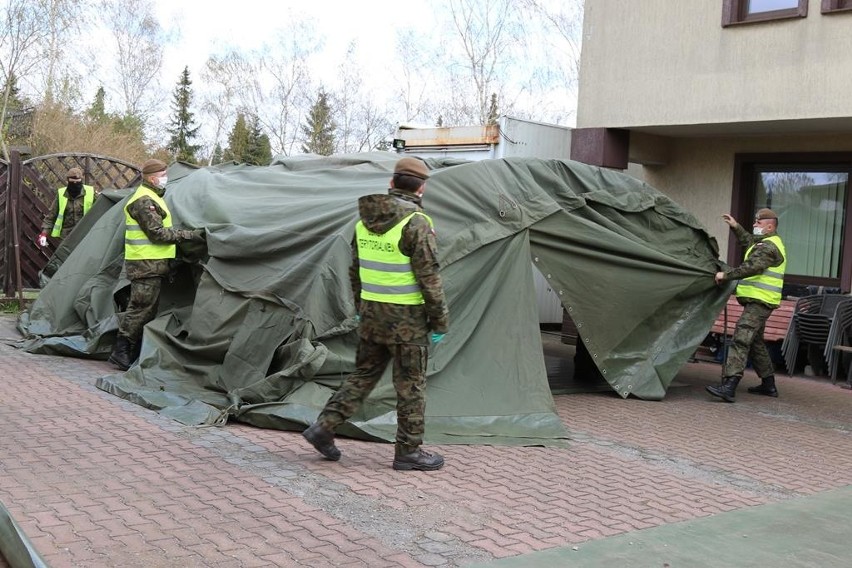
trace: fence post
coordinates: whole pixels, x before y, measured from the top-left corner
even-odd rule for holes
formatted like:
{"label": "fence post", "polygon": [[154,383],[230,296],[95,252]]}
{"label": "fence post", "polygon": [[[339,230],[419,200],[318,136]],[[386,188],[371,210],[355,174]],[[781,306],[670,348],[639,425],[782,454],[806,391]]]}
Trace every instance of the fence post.
{"label": "fence post", "polygon": [[16,288],[22,298],[23,294],[21,275],[21,260],[19,224],[20,220],[20,202],[22,179],[22,162],[20,154],[17,150],[11,150],[8,174],[8,190],[6,213],[6,241],[7,245],[4,281],[4,293],[6,297],[13,298]]}

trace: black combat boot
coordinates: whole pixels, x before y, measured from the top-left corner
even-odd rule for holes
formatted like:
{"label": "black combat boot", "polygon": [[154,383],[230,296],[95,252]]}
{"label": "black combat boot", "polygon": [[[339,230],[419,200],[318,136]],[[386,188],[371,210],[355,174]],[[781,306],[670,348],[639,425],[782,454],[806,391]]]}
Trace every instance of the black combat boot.
{"label": "black combat boot", "polygon": [[403,454],[397,453],[393,462],[393,469],[406,471],[411,470],[431,471],[441,469],[444,464],[444,459],[440,454],[427,452],[417,447],[413,452]]}
{"label": "black combat boot", "polygon": [[318,451],[327,459],[331,461],[338,461],[341,456],[341,452],[334,443],[334,433],[323,428],[319,423],[316,422],[302,432],[303,437]]}
{"label": "black combat boot", "polygon": [[778,392],[776,388],[774,374],[761,379],[761,384],[758,386],[747,388],[748,393],[759,394],[774,397],[778,397]]}
{"label": "black combat boot", "polygon": [[731,376],[727,377],[723,377],[722,381],[720,385],[707,386],[706,390],[714,396],[722,398],[724,401],[732,403],[735,402],[735,391],[742,377],[736,376]]}
{"label": "black combat boot", "polygon": [[118,336],[113,350],[108,360],[112,364],[122,371],[128,370],[132,362],[132,356],[131,351],[133,347],[127,338],[123,336]]}

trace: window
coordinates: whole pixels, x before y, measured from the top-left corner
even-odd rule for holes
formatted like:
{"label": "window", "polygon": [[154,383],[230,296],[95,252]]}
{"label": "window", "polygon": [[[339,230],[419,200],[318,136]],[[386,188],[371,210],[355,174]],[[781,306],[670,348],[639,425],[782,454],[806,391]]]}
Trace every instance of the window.
{"label": "window", "polygon": [[[737,155],[733,210],[735,217],[748,228],[755,211],[763,206],[773,209],[779,216],[778,231],[784,242],[788,259],[786,282],[793,284],[830,286],[849,290],[852,282],[852,263],[843,263],[843,250],[852,250],[852,208],[850,204],[850,181],[852,177],[852,154],[778,154],[774,155]],[[729,248],[729,261],[739,265],[743,252],[737,243],[732,242]]]}
{"label": "window", "polygon": [[[807,17],[808,0],[723,0],[723,10],[722,23],[723,27],[739,24],[770,21],[781,19]],[[852,3],[850,0],[823,0],[823,2],[833,2]]]}
{"label": "window", "polygon": [[821,8],[821,12],[825,14],[829,13],[845,11],[852,11],[852,0],[822,0]]}

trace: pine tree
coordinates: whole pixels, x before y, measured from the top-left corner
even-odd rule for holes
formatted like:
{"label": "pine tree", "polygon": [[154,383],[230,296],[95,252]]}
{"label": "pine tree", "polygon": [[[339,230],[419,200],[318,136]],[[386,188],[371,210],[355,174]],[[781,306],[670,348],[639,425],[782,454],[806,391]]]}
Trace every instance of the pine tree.
{"label": "pine tree", "polygon": [[174,160],[196,163],[196,153],[201,146],[190,144],[197,135],[199,127],[194,126],[194,114],[190,111],[193,95],[191,88],[192,83],[190,79],[188,67],[186,67],[181,74],[173,95],[172,108],[174,114],[167,131],[171,136],[167,146]]}
{"label": "pine tree", "polygon": [[336,125],[332,117],[332,111],[329,104],[328,96],[322,88],[318,92],[317,99],[311,108],[306,123],[302,128],[305,142],[302,147],[302,152],[330,156],[334,151]]}
{"label": "pine tree", "polygon": [[224,150],[218,142],[214,148],[212,156],[210,162],[211,165],[220,164],[225,160],[224,155]]}
{"label": "pine tree", "polygon": [[250,133],[243,113],[238,113],[237,118],[231,131],[228,137],[228,146],[223,155],[223,159],[227,161],[234,161],[239,163],[243,163],[247,154],[247,149],[249,145],[249,139]]}
{"label": "pine tree", "polygon": [[[0,132],[6,144],[4,148],[11,144],[22,145],[27,143],[27,138],[31,135],[33,124],[33,111],[28,107],[30,103],[21,97],[16,74],[10,73],[3,91],[0,95],[0,113],[2,113],[2,120],[0,120]],[[4,101],[7,92],[9,97]]]}
{"label": "pine tree", "polygon": [[106,96],[104,87],[100,86],[97,91],[93,102],[86,112],[86,116],[92,121],[96,123],[103,123],[108,118],[105,109],[105,98]]}
{"label": "pine tree", "polygon": [[8,88],[9,94],[7,105],[7,111],[12,110],[24,110],[29,104],[21,98],[17,77],[13,72],[8,77],[6,87]]}
{"label": "pine tree", "polygon": [[253,116],[249,128],[248,147],[247,145],[245,162],[250,164],[259,165],[268,165],[271,161],[272,157],[270,140],[268,136],[261,131],[258,116]]}
{"label": "pine tree", "polygon": [[497,97],[496,93],[492,93],[488,112],[487,123],[488,125],[492,125],[496,124],[499,116],[498,113]]}

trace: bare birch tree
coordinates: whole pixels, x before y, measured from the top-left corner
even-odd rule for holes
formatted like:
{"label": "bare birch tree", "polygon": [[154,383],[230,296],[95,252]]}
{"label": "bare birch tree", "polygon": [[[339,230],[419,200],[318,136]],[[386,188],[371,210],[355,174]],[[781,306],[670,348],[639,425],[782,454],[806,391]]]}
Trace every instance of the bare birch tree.
{"label": "bare birch tree", "polygon": [[345,58],[338,67],[339,88],[333,93],[333,105],[334,118],[337,128],[335,139],[336,143],[336,151],[349,153],[375,150],[393,132],[394,127],[386,117],[388,110],[377,103],[372,93],[368,92],[363,81],[364,70],[358,63],[357,46],[354,42],[350,44]]}
{"label": "bare birch tree", "polygon": [[69,38],[74,38],[80,29],[79,20],[73,16],[86,9],[86,3],[79,0],[46,0],[45,4],[48,32],[43,48],[45,55],[44,77],[42,90],[46,101],[53,101],[59,99],[69,103],[80,94],[77,86],[63,64],[67,58],[69,45],[73,46],[74,42],[69,42]]}
{"label": "bare birch tree", "polygon": [[483,124],[487,122],[492,95],[496,94],[499,101],[506,101],[505,88],[507,70],[512,63],[516,63],[511,55],[512,47],[518,36],[517,14],[513,0],[449,0],[449,11],[461,50],[461,55],[450,68],[450,83],[455,91],[448,110],[454,120]]}
{"label": "bare birch tree", "polygon": [[309,22],[294,19],[286,29],[279,30],[272,44],[265,45],[261,50],[254,52],[244,60],[243,87],[240,91],[240,103],[247,113],[257,117],[259,125],[269,136],[273,154],[292,155],[300,138],[300,124],[311,103],[310,95],[313,89],[309,62],[320,46],[316,33]]}
{"label": "bare birch tree", "polygon": [[48,0],[8,0],[3,13],[3,23],[0,32],[0,71],[2,71],[3,91],[2,105],[0,107],[0,143],[4,159],[9,160],[9,153],[6,139],[7,125],[6,121],[9,101],[13,84],[12,78],[25,76],[45,59],[44,52],[41,48],[46,42],[50,32],[50,28],[47,16],[49,5]]}
{"label": "bare birch tree", "polygon": [[442,36],[444,56],[436,59],[432,67],[441,90],[433,91],[433,98],[440,101],[440,115],[445,125],[485,124],[496,115],[510,114],[522,118],[560,122],[573,114],[582,17],[582,0],[445,0],[448,32]]}
{"label": "bare birch tree", "polygon": [[553,93],[562,92],[565,102],[557,108],[548,108],[554,105],[554,100],[539,106],[546,114],[546,119],[557,122],[575,114],[576,109],[572,103],[576,100],[580,62],[584,4],[583,0],[522,0],[522,7],[529,12],[530,17],[527,21],[533,22],[538,32],[536,36],[539,47],[547,53],[551,64],[542,68],[538,77],[539,81],[538,88]]}
{"label": "bare birch tree", "polygon": [[216,147],[220,144],[228,126],[237,115],[237,101],[239,88],[243,81],[242,76],[246,66],[242,56],[235,52],[230,52],[222,56],[212,56],[207,60],[205,69],[202,73],[202,79],[206,87],[202,96],[201,109],[203,113],[211,118],[214,123],[212,141],[205,141],[205,146],[208,146],[208,165],[212,165]]}
{"label": "bare birch tree", "polygon": [[430,41],[415,29],[408,28],[398,30],[396,39],[397,53],[405,54],[400,61],[400,65],[395,82],[395,96],[402,108],[402,122],[409,123],[418,121],[432,123],[437,117],[437,110],[432,91],[435,66],[433,62],[442,60],[442,53],[435,42]]}
{"label": "bare birch tree", "polygon": [[144,122],[155,106],[162,99],[162,93],[157,93],[154,81],[161,71],[166,38],[162,28],[155,16],[153,2],[149,0],[100,0],[100,12],[114,42],[116,60],[112,75],[118,83],[118,89],[124,108],[125,115],[138,118]]}

